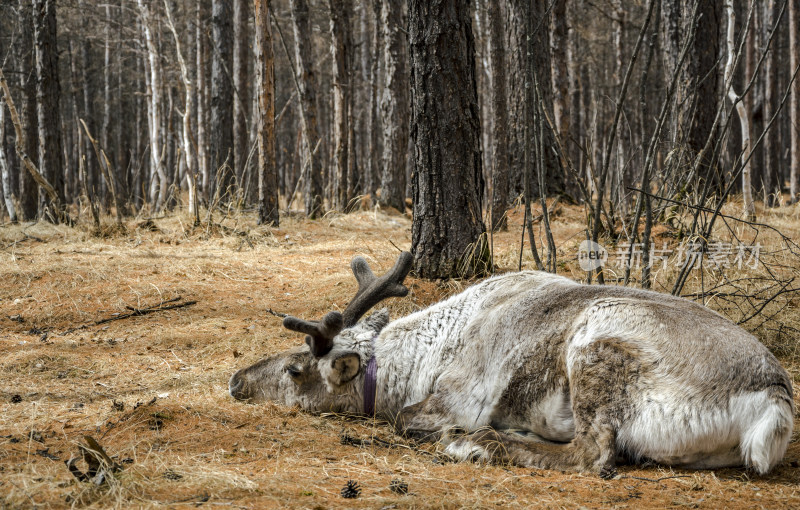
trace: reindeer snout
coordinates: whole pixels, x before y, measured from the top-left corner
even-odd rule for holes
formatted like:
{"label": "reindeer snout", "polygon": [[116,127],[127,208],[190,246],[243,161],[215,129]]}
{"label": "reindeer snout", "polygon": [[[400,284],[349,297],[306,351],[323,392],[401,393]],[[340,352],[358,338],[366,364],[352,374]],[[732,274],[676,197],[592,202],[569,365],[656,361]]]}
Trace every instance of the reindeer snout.
{"label": "reindeer snout", "polygon": [[232,397],[238,400],[243,400],[248,398],[246,394],[242,391],[245,387],[243,377],[240,376],[240,372],[235,372],[232,376],[229,382],[229,392]]}

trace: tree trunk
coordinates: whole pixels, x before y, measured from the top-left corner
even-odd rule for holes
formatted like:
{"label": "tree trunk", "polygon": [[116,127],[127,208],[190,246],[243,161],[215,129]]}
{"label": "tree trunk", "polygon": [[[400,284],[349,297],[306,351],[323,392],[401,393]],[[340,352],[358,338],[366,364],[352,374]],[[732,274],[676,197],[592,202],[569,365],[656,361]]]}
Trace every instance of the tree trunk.
{"label": "tree trunk", "polygon": [[305,212],[308,217],[314,219],[324,214],[323,201],[323,179],[318,157],[315,153],[318,141],[316,90],[317,84],[312,56],[313,52],[313,46],[311,36],[311,27],[307,0],[290,0],[290,4],[293,24],[296,48],[297,79],[300,92],[300,109],[301,123],[303,127],[303,148],[304,152],[301,176],[304,181]]}
{"label": "tree trunk", "polygon": [[[24,28],[20,34],[18,58],[20,63],[19,84],[20,88],[23,92],[21,110],[21,121],[24,133],[25,144],[24,151],[33,161],[38,161],[38,120],[36,108],[36,74],[34,70],[34,45],[33,31],[26,27],[33,27],[32,10],[31,0],[19,0],[19,25]],[[38,212],[38,186],[31,174],[20,167],[20,173],[18,182],[19,188],[18,192],[20,209],[18,213],[22,221],[35,219]]]}
{"label": "tree trunk", "polygon": [[233,144],[233,88],[231,79],[233,40],[231,4],[229,0],[213,0],[211,26],[213,51],[211,57],[211,118],[210,127],[212,133],[210,147],[210,162],[212,175],[218,176],[218,182],[211,183],[216,187],[214,193],[220,196],[235,191],[230,188],[233,183],[232,171],[234,163]]}
{"label": "tree trunk", "polygon": [[[800,191],[800,80],[796,77],[791,86],[791,93],[789,113],[790,117],[790,141],[791,153],[790,176],[790,202],[793,204],[797,202]],[[800,0],[789,0],[790,68],[790,73],[794,73],[800,63]]]}
{"label": "tree trunk", "polygon": [[[560,138],[562,147],[566,149],[569,143],[570,133],[569,86],[567,65],[569,61],[568,54],[567,0],[554,0],[550,27],[551,33],[551,45],[552,51],[551,68],[554,120],[556,133]],[[562,167],[566,168],[566,163],[562,162]]]}
{"label": "tree trunk", "polygon": [[350,0],[330,0],[330,22],[333,87],[333,159],[334,207],[343,211],[347,206],[351,197],[348,192],[352,186],[348,181],[350,174],[350,148],[349,139],[352,98],[352,75],[351,71],[352,53],[351,20],[352,10]]}
{"label": "tree trunk", "polygon": [[193,108],[194,86],[181,50],[180,38],[172,20],[169,4],[169,0],[164,0],[165,10],[169,27],[173,35],[176,46],[176,54],[179,63],[184,89],[184,108],[182,122],[181,138],[182,152],[185,163],[185,171],[187,176],[189,193],[189,211],[193,218],[195,226],[199,225],[199,216],[197,194],[197,179],[194,155],[194,149],[192,145],[191,124]]}
{"label": "tree trunk", "polygon": [[[243,190],[247,189],[251,197],[244,197],[247,202],[251,202],[250,198],[255,196],[255,189],[256,181],[253,172],[248,172],[245,167],[249,152],[249,135],[247,127],[247,113],[250,103],[248,72],[249,53],[248,49],[251,43],[248,21],[250,0],[234,0],[233,11],[233,28],[234,38],[233,61],[233,77],[235,92],[233,128],[233,160],[240,185]],[[244,182],[245,177],[251,182]]]}
{"label": "tree trunk", "polygon": [[506,210],[509,204],[509,173],[508,140],[509,119],[507,105],[506,62],[503,7],[499,2],[489,1],[488,6],[491,70],[493,87],[491,93],[492,109],[494,116],[493,159],[491,200],[491,222],[493,230],[503,230],[507,228]]}
{"label": "tree trunk", "polygon": [[[150,17],[150,4],[142,0],[137,0],[142,19],[142,26],[144,31],[149,63],[149,79],[147,85],[149,94],[148,115],[149,135],[151,162],[151,182],[150,199],[156,211],[161,211],[166,197],[168,185],[166,171],[163,166],[162,155],[162,144],[161,99],[161,87],[159,73],[158,50],[155,43]],[[157,191],[155,185],[157,179],[160,186]]]}
{"label": "tree trunk", "polygon": [[380,185],[382,157],[383,152],[382,135],[383,131],[380,108],[381,95],[383,90],[383,59],[381,58],[383,41],[380,17],[382,2],[372,1],[373,27],[371,45],[372,61],[370,93],[370,106],[369,163],[368,173],[365,182],[365,191],[371,195],[374,201],[376,197],[376,192]]}
{"label": "tree trunk", "polygon": [[[683,104],[684,108],[679,109],[679,121],[682,130],[686,130],[686,142],[693,160],[703,150],[709,137],[717,136],[712,130],[718,106],[719,84],[718,60],[721,53],[719,44],[720,40],[721,12],[717,1],[701,1],[697,10],[696,30],[694,36],[694,42],[687,59],[684,79],[680,81],[678,100]],[[719,196],[723,193],[725,181],[718,167],[711,162],[703,161],[699,168],[699,176],[709,181],[711,193]],[[692,5],[684,4],[685,33],[689,31],[688,24],[696,21],[690,19]]]}
{"label": "tree trunk", "polygon": [[7,161],[5,149],[5,106],[0,103],[0,187],[2,190],[3,200],[11,222],[16,223],[18,219],[14,202],[11,179],[11,175],[10,168]]}
{"label": "tree trunk", "polygon": [[255,40],[257,91],[259,109],[257,133],[258,141],[258,223],[278,227],[279,221],[278,186],[275,153],[275,104],[274,59],[268,0],[255,0]]}
{"label": "tree trunk", "polygon": [[196,30],[195,34],[196,56],[196,106],[198,171],[201,182],[199,188],[204,200],[208,200],[211,187],[211,178],[207,151],[208,143],[206,124],[207,111],[206,66],[208,50],[208,41],[202,30],[204,23],[204,13],[202,9],[203,3],[199,1],[196,5]]}
{"label": "tree trunk", "polygon": [[473,39],[469,3],[453,0],[430,2],[424,0],[409,0],[409,27],[412,103],[411,135],[414,142],[414,171],[412,180],[414,212],[412,231],[412,248],[415,271],[422,277],[431,278],[464,277],[486,272],[488,262],[488,251],[481,211],[483,183],[480,148],[480,126],[477,98]]}
{"label": "tree trunk", "polygon": [[[767,131],[763,142],[764,154],[764,165],[761,174],[763,182],[756,184],[756,189],[763,188],[764,206],[769,207],[777,206],[781,191],[780,177],[780,148],[778,144],[779,131],[776,124]],[[766,56],[765,65],[763,73],[764,81],[764,93],[763,98],[764,120],[765,126],[776,111],[778,99],[778,80],[776,63],[778,47],[777,41],[773,41]],[[770,33],[778,21],[778,2],[764,2],[763,7],[764,11],[763,24],[763,36],[761,48],[766,49]]]}
{"label": "tree trunk", "polygon": [[384,206],[392,207],[403,213],[405,209],[406,172],[409,130],[409,99],[408,95],[409,79],[407,67],[408,55],[406,35],[402,27],[406,26],[403,17],[403,6],[401,2],[392,0],[382,0],[380,25],[383,38],[383,57],[385,82],[381,104],[383,135],[383,148],[380,204]]}
{"label": "tree trunk", "polygon": [[728,97],[731,102],[736,104],[737,113],[740,121],[742,142],[742,156],[746,161],[742,173],[742,190],[744,206],[744,216],[748,219],[755,219],[755,210],[752,193],[752,171],[750,154],[751,148],[749,118],[742,101],[738,101],[739,97],[730,85],[734,69],[735,48],[734,43],[735,23],[736,19],[733,0],[725,0],[725,7],[727,18],[727,33],[726,37],[727,57],[724,73],[724,81],[728,89]]}
{"label": "tree trunk", "polygon": [[[54,0],[33,0],[36,67],[36,98],[39,133],[39,171],[60,196],[63,192],[64,184],[64,169],[61,134],[60,110],[59,106],[60,90],[58,75],[57,29],[56,22],[56,6]],[[40,215],[48,208],[52,220],[58,222],[64,211],[53,209],[59,207],[42,193],[40,203]]]}

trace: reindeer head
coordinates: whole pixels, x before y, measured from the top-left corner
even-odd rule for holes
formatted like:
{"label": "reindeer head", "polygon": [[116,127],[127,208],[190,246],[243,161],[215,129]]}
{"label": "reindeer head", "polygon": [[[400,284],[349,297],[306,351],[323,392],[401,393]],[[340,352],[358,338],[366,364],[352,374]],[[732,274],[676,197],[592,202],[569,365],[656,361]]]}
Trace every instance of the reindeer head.
{"label": "reindeer head", "polygon": [[264,359],[249,367],[237,371],[229,381],[229,393],[238,400],[258,401],[273,400],[289,405],[298,405],[304,410],[314,412],[360,412],[363,406],[361,399],[364,372],[373,350],[372,341],[389,321],[388,311],[384,309],[372,314],[364,320],[358,321],[367,311],[385,298],[406,296],[408,289],[401,284],[411,268],[412,258],[410,253],[403,251],[391,270],[378,279],[362,257],[355,257],[350,264],[359,285],[357,293],[343,312],[331,311],[318,321],[308,321],[289,316],[284,318],[283,325],[288,329],[306,334],[306,344]]}

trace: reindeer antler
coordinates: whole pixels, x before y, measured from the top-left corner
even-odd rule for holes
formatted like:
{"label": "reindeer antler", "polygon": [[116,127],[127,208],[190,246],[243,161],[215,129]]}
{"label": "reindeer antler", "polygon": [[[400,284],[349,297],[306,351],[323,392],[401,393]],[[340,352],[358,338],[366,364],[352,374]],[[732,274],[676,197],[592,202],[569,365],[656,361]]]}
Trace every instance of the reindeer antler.
{"label": "reindeer antler", "polygon": [[351,268],[359,284],[359,289],[343,313],[344,327],[354,326],[360,318],[371,308],[384,299],[391,297],[403,297],[408,294],[408,290],[402,283],[411,268],[413,257],[409,252],[401,252],[393,268],[380,278],[376,277],[363,257],[355,257],[351,263]]}
{"label": "reindeer antler", "polygon": [[321,321],[309,321],[290,316],[284,317],[283,324],[287,329],[307,334],[306,343],[310,346],[312,354],[318,358],[324,356],[332,349],[334,337],[344,328],[355,325],[362,316],[371,308],[384,299],[391,297],[402,297],[408,294],[408,290],[402,283],[411,268],[413,257],[409,252],[402,252],[392,269],[379,278],[374,275],[363,257],[355,257],[351,263],[351,268],[359,284],[359,289],[343,313],[333,311],[326,314]]}

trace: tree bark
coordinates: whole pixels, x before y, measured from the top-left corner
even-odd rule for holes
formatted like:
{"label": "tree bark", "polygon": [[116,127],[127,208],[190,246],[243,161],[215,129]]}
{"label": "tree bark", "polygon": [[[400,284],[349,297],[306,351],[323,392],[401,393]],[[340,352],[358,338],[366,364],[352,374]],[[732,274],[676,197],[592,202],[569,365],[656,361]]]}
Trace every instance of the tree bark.
{"label": "tree bark", "polygon": [[[791,86],[790,107],[789,111],[790,119],[790,144],[791,152],[790,175],[790,203],[796,203],[800,192],[800,79],[795,78]],[[790,73],[794,73],[800,63],[800,0],[789,0],[790,68]]]}
{"label": "tree bark", "polygon": [[[148,56],[149,66],[149,80],[146,81],[149,94],[148,115],[149,135],[151,162],[151,173],[153,185],[150,191],[150,199],[156,211],[161,211],[167,194],[168,186],[166,171],[163,166],[162,155],[161,89],[159,73],[158,50],[155,43],[150,17],[150,4],[144,0],[137,0],[141,16]],[[159,188],[156,192],[155,183],[156,178],[159,184]]]}
{"label": "tree bark", "polygon": [[493,87],[491,93],[492,109],[494,117],[493,158],[491,199],[491,223],[494,231],[507,229],[506,210],[509,204],[509,173],[508,140],[509,120],[507,104],[506,55],[505,49],[503,8],[499,2],[489,1],[488,6],[491,70]]}
{"label": "tree bark", "polygon": [[405,209],[406,173],[409,132],[409,99],[408,95],[409,79],[407,67],[408,55],[408,41],[402,27],[406,26],[403,18],[402,3],[394,0],[382,0],[380,25],[383,38],[383,57],[385,82],[381,102],[383,137],[383,147],[380,205],[392,207],[403,213]]}
{"label": "tree bark", "polygon": [[[756,184],[756,189],[763,188],[764,206],[769,207],[776,206],[781,193],[780,172],[780,148],[778,143],[779,131],[776,125],[767,131],[763,142],[764,154],[764,165],[761,174],[763,182]],[[763,97],[764,119],[765,124],[772,117],[779,100],[778,93],[778,80],[776,63],[777,55],[777,44],[771,44],[766,57],[763,75],[764,79],[764,93]],[[778,21],[777,16],[779,2],[764,2],[763,31],[762,48],[766,48],[769,35]]]}
{"label": "tree bark", "polygon": [[[551,32],[551,45],[552,51],[551,68],[554,120],[556,133],[560,137],[562,146],[566,148],[569,144],[570,132],[569,86],[567,65],[569,61],[568,54],[567,0],[555,0],[553,4],[550,28]],[[566,167],[566,163],[562,163],[562,167]]]}
{"label": "tree bark", "polygon": [[[24,28],[20,33],[18,57],[20,70],[19,77],[19,86],[23,92],[20,116],[25,141],[24,152],[34,161],[38,161],[38,120],[36,108],[36,74],[34,70],[34,45],[33,30],[26,28],[33,26],[32,11],[32,5],[30,0],[19,0],[19,25]],[[20,169],[18,184],[20,188],[18,192],[20,209],[18,212],[21,220],[32,220],[36,218],[38,211],[38,186],[30,173]]]}
{"label": "tree bark", "polygon": [[233,89],[231,76],[233,41],[231,0],[213,0],[211,26],[213,51],[211,57],[211,119],[210,126],[212,134],[210,142],[210,162],[212,174],[219,176],[218,182],[211,183],[215,186],[214,194],[218,193],[220,197],[235,190],[229,189],[233,183],[232,171],[234,167],[233,138]]}
{"label": "tree bark", "polygon": [[744,206],[744,216],[748,219],[755,219],[755,210],[752,193],[752,170],[750,154],[751,148],[749,120],[744,104],[739,100],[740,96],[736,94],[731,84],[734,68],[735,51],[734,40],[736,16],[732,0],[725,0],[725,7],[727,18],[727,33],[726,37],[727,57],[724,73],[724,82],[728,88],[727,92],[729,100],[736,105],[736,109],[740,120],[742,143],[742,157],[746,160],[742,173],[742,190]]}
{"label": "tree bark", "polygon": [[[247,189],[251,197],[255,197],[257,181],[253,172],[248,172],[245,166],[249,153],[249,135],[247,127],[247,112],[250,105],[250,90],[248,77],[249,47],[251,40],[248,21],[250,0],[234,0],[233,7],[233,29],[234,37],[233,60],[233,84],[235,91],[233,127],[233,159],[234,165],[241,189]],[[250,197],[245,197],[247,202],[251,202]],[[244,182],[247,178],[251,182]]]}
{"label": "tree bark", "polygon": [[[64,182],[64,167],[61,136],[60,110],[59,106],[60,92],[58,69],[56,6],[54,0],[33,0],[33,8],[36,66],[36,98],[39,133],[39,171],[53,187],[59,195],[63,194]],[[42,193],[40,203],[40,215],[48,208],[53,221],[58,222],[65,211],[55,209],[61,206]]]}
{"label": "tree bark", "polygon": [[274,59],[269,11],[269,0],[255,0],[255,39],[257,91],[259,111],[257,132],[258,148],[258,223],[277,227],[279,223],[278,186],[275,152],[275,104]]}
{"label": "tree bark", "polygon": [[306,215],[312,219],[316,218],[324,214],[323,197],[323,186],[322,171],[315,151],[318,141],[316,90],[317,86],[314,65],[312,57],[313,51],[311,36],[311,27],[307,0],[290,0],[290,5],[293,24],[296,48],[297,79],[300,92],[300,113],[303,130],[303,149],[304,153],[301,176],[304,181],[304,201]]}
{"label": "tree bark", "polygon": [[208,157],[207,115],[207,95],[206,68],[209,43],[202,29],[204,25],[204,13],[202,9],[203,3],[199,1],[196,5],[196,30],[195,34],[196,56],[196,106],[198,171],[201,182],[199,193],[208,201],[211,188],[211,174]]}
{"label": "tree bark", "polygon": [[352,97],[351,69],[352,51],[352,40],[350,27],[352,9],[349,0],[330,0],[330,23],[333,88],[333,159],[334,207],[340,210],[344,210],[352,197],[347,193],[350,187],[348,180],[350,151],[349,138]]}
{"label": "tree bark", "polygon": [[169,27],[175,40],[176,52],[180,68],[181,76],[184,86],[184,109],[182,119],[181,141],[189,192],[189,211],[192,216],[195,226],[200,225],[197,195],[197,178],[194,154],[194,149],[192,145],[191,123],[193,110],[194,86],[181,50],[180,38],[172,20],[169,4],[169,0],[164,0],[165,10]]}
{"label": "tree bark", "polygon": [[11,222],[16,223],[18,219],[14,202],[10,168],[7,161],[5,149],[5,106],[0,103],[0,187],[2,188],[3,200]]}
{"label": "tree bark", "polygon": [[428,278],[464,277],[486,272],[488,262],[488,251],[481,211],[483,183],[480,148],[480,126],[477,98],[473,39],[469,3],[456,0],[409,0],[409,27],[412,103],[411,135],[414,142],[414,171],[412,181],[414,212],[412,231],[412,250],[415,270],[420,276]]}

